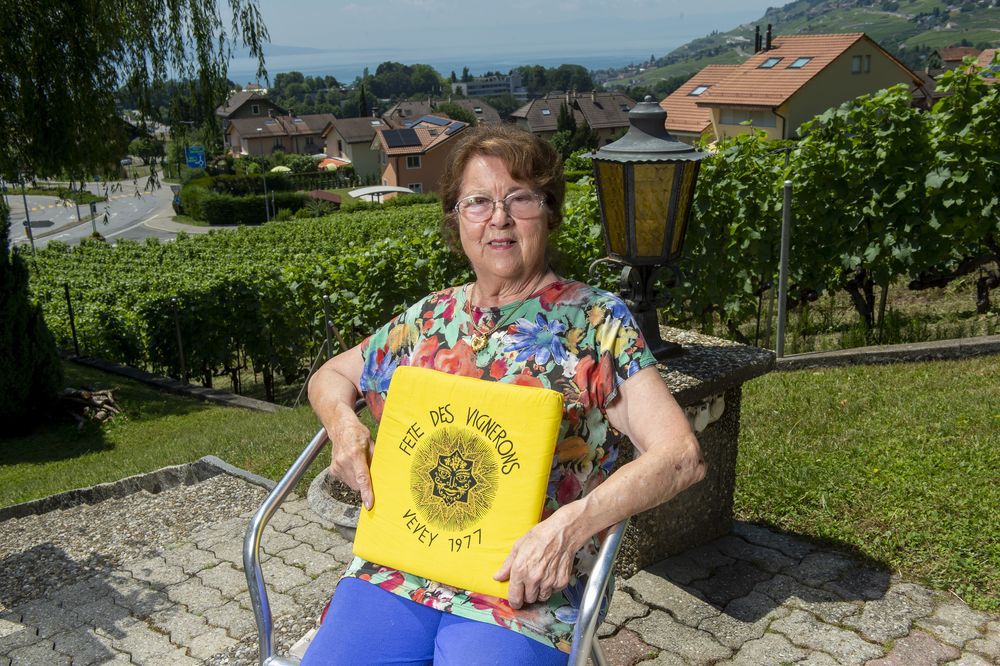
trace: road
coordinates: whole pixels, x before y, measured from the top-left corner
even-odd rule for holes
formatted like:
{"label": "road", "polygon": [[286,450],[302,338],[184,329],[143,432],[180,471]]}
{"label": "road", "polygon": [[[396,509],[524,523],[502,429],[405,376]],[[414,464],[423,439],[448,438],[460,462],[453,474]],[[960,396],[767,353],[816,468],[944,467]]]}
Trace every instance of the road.
{"label": "road", "polygon": [[[107,201],[96,203],[97,215],[94,221],[89,221],[89,206],[79,206],[82,223],[78,222],[76,205],[69,202],[62,201],[54,197],[28,196],[27,200],[35,248],[41,248],[53,240],[74,244],[91,235],[95,229],[111,243],[121,238],[140,240],[151,237],[167,240],[174,238],[177,233],[156,228],[156,221],[171,221],[173,214],[171,203],[173,195],[168,185],[149,191],[145,189],[145,179],[138,181],[122,181],[112,188]],[[13,190],[6,194],[12,221],[9,237],[14,244],[30,244],[24,225],[25,217],[24,198]],[[87,188],[93,193],[98,189],[93,183]]]}

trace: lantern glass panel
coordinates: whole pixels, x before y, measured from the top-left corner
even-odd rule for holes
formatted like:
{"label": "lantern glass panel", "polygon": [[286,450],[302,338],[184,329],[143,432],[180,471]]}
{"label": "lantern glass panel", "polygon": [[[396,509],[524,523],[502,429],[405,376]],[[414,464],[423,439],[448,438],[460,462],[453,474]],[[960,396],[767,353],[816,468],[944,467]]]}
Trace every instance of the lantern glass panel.
{"label": "lantern glass panel", "polygon": [[637,257],[659,257],[663,254],[668,224],[668,214],[675,181],[675,172],[678,167],[677,163],[659,163],[643,164],[634,164],[636,251]]}
{"label": "lantern glass panel", "polygon": [[671,248],[671,256],[679,255],[683,246],[684,237],[691,204],[694,199],[696,180],[700,164],[693,161],[681,163],[684,170],[681,180],[681,189],[675,218]]}
{"label": "lantern glass panel", "polygon": [[625,165],[621,163],[595,160],[597,166],[598,182],[610,252],[623,256],[627,254],[626,235],[624,171]]}

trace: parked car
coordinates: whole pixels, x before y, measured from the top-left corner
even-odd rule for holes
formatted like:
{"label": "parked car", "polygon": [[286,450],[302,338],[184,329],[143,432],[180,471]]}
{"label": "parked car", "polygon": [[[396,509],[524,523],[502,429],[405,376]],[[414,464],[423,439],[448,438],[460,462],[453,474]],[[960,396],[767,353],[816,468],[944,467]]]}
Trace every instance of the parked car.
{"label": "parked car", "polygon": [[126,157],[120,160],[120,165],[124,167],[125,166],[129,166],[133,164],[133,161],[131,157]]}

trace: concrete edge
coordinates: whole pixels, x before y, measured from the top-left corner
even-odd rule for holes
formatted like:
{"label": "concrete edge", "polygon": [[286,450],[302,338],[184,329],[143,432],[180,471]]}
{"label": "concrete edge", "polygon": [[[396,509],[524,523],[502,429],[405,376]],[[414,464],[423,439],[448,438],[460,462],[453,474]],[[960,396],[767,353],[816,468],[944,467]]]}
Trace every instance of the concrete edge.
{"label": "concrete edge", "polygon": [[97,504],[106,500],[124,497],[144,490],[154,494],[182,485],[193,485],[224,473],[262,487],[269,491],[277,484],[273,481],[229,464],[215,456],[209,455],[190,463],[165,467],[153,471],[124,478],[116,481],[99,484],[91,487],[66,491],[35,500],[0,508],[0,522],[16,518],[42,514],[56,510],[68,509],[81,504]]}
{"label": "concrete edge", "polygon": [[690,387],[683,388],[673,393],[674,398],[681,407],[693,405],[711,396],[724,392],[728,389],[741,386],[751,380],[764,375],[776,369],[775,358],[774,353],[742,367],[720,380],[713,380],[702,382]]}
{"label": "concrete edge", "polygon": [[248,482],[262,487],[269,491],[273,489],[276,485],[275,481],[234,466],[219,458],[213,455],[206,455],[193,464],[202,463],[210,465],[218,469],[219,471],[241,479]]}
{"label": "concrete edge", "polygon": [[151,472],[135,475],[116,481],[99,484],[91,487],[66,491],[35,500],[0,508],[0,522],[10,519],[40,514],[59,509],[65,509],[82,504],[96,504],[108,499],[120,498],[144,490],[155,494],[180,485],[190,485],[213,477],[224,471],[210,463],[203,459],[190,463],[166,467]]}
{"label": "concrete edge", "polygon": [[92,357],[69,355],[67,359],[78,364],[121,376],[179,395],[196,398],[204,401],[227,406],[239,407],[256,411],[272,413],[289,408],[280,405],[219,390],[196,386],[177,380],[153,374],[143,370]]}
{"label": "concrete edge", "polygon": [[938,360],[952,360],[984,355],[1000,354],[1000,335],[975,337],[920,343],[915,343],[881,346],[873,346],[823,352],[812,352],[787,356],[776,360],[775,370],[781,371],[863,364],[881,364]]}

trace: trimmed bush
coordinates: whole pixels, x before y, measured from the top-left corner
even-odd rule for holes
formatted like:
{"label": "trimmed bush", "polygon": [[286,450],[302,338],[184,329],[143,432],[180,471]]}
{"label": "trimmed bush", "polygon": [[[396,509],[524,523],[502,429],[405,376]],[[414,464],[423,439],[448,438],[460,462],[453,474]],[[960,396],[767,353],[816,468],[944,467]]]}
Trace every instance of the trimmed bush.
{"label": "trimmed bush", "polygon": [[[200,205],[201,219],[212,225],[259,225],[267,221],[264,195],[253,195],[238,197],[210,192],[206,192],[201,198]],[[268,195],[273,201],[275,210],[285,209],[293,213],[306,205],[309,197],[298,192],[279,192]]]}

